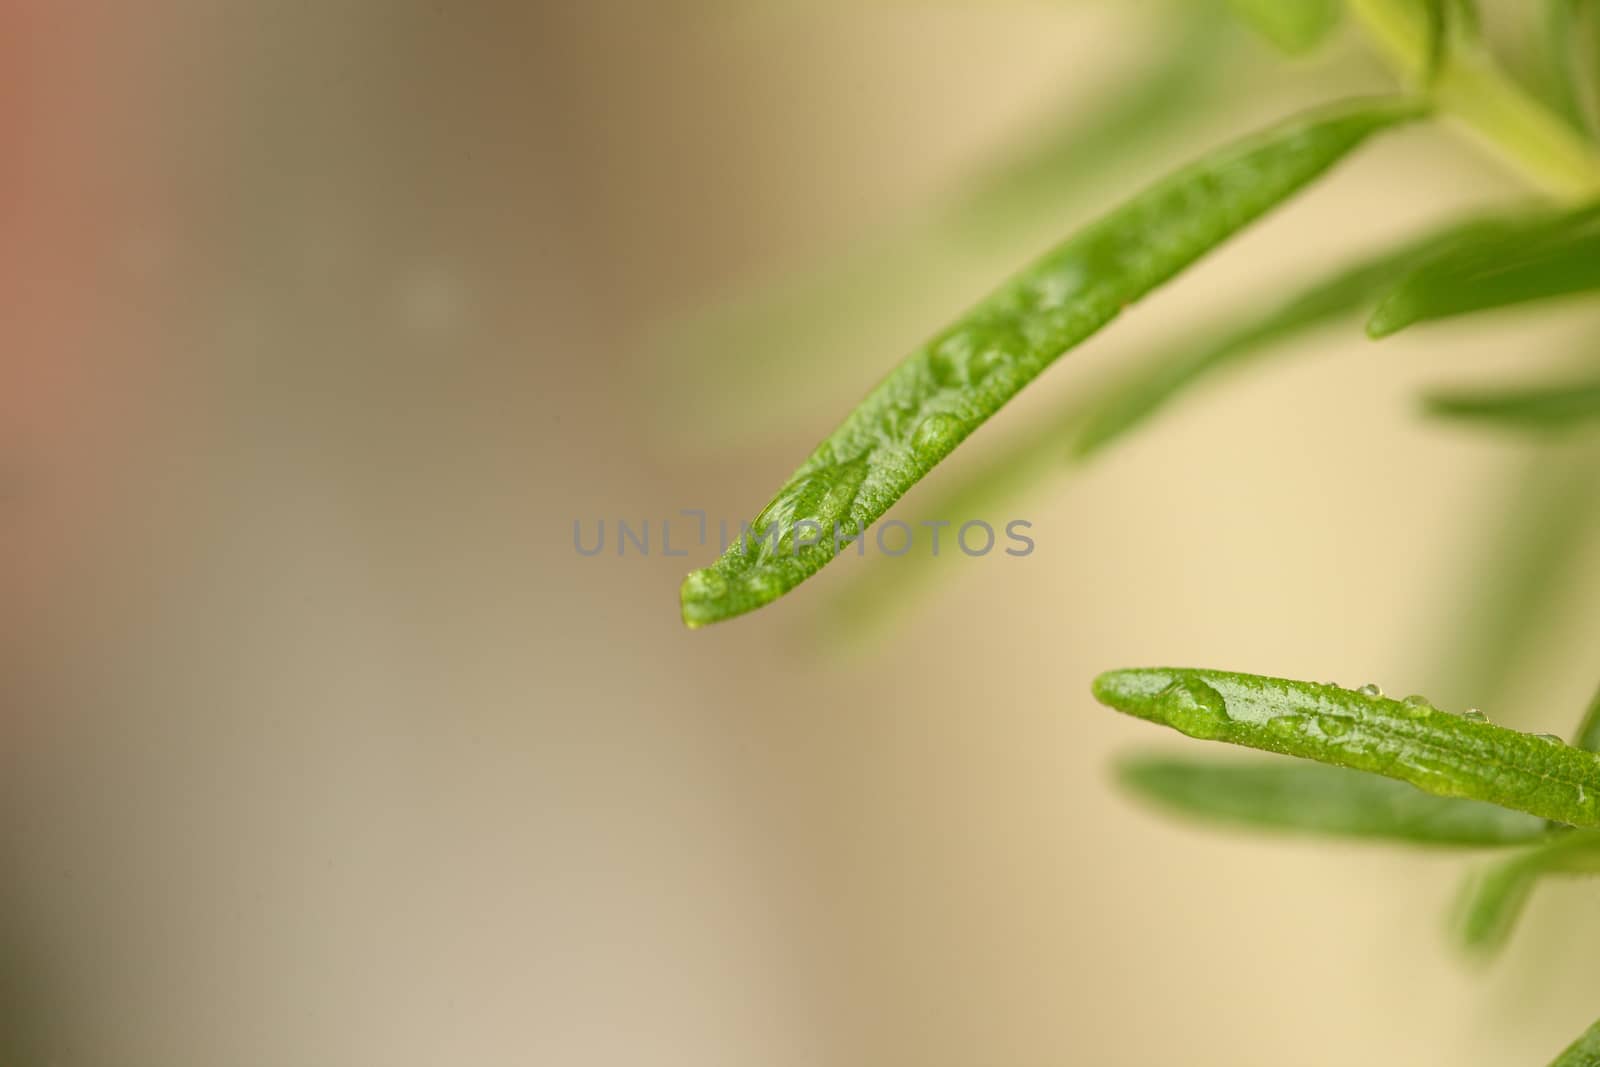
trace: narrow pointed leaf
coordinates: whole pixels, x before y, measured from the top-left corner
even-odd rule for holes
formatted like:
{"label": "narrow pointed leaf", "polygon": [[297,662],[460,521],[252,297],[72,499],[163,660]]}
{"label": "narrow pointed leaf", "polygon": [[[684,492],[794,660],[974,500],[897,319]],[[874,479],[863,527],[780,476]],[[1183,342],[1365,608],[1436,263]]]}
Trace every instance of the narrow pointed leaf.
{"label": "narrow pointed leaf", "polygon": [[1600,690],[1597,690],[1592,699],[1575,738],[1574,746],[1587,751],[1600,752]]}
{"label": "narrow pointed leaf", "polygon": [[1437,391],[1424,396],[1424,408],[1430,415],[1536,430],[1561,430],[1580,424],[1600,421],[1600,378],[1566,383],[1499,390],[1455,391]]}
{"label": "narrow pointed leaf", "polygon": [[1506,224],[1486,233],[1482,240],[1454,247],[1416,269],[1387,294],[1368,322],[1368,335],[1380,339],[1414,324],[1533,301],[1600,289],[1600,207],[1590,206],[1576,212]]}
{"label": "narrow pointed leaf", "polygon": [[1095,680],[1095,698],[1114,709],[1170,727],[1190,736],[1276,752],[1396,778],[1436,795],[1477,799],[1575,826],[1600,827],[1600,755],[1569,747],[1556,738],[1546,738],[1460,717],[1413,700],[1399,701],[1329,685],[1210,670],[1155,668],[1107,672]]}
{"label": "narrow pointed leaf", "polygon": [[1566,1048],[1548,1067],[1600,1067],[1600,1022],[1596,1022],[1571,1045]]}
{"label": "narrow pointed leaf", "polygon": [[1256,315],[1218,333],[1213,339],[1165,358],[1142,364],[1109,390],[1105,396],[1094,401],[1073,443],[1073,453],[1080,458],[1091,456],[1149,418],[1194,383],[1257,352],[1357,312],[1373,303],[1402,277],[1442,251],[1474,238],[1494,223],[1472,220],[1453,223],[1344,269],[1315,284],[1264,315]]}
{"label": "narrow pointed leaf", "polygon": [[1155,289],[1331,167],[1372,133],[1421,114],[1417,103],[1390,100],[1361,102],[1315,113],[1219,150],[1159,183],[1047,254],[901,363],[814,452],[753,522],[754,538],[739,538],[714,565],[687,576],[681,591],[682,618],[692,627],[742,614],[778,598],[831,560],[842,544],[834,534],[864,531],[917,481],[1055,359],[1114,319],[1125,307]]}
{"label": "narrow pointed leaf", "polygon": [[1036,232],[1038,225],[1082,197],[1085,187],[1126,167],[1138,156],[1232,97],[1250,90],[1251,76],[1239,70],[1239,58],[1224,51],[1233,40],[1228,26],[1212,5],[1185,0],[1168,26],[1158,52],[1139,63],[1130,77],[1087,100],[1075,98],[1046,124],[1030,130],[1009,150],[981,168],[961,187],[939,224],[959,248],[991,248],[1007,237]]}
{"label": "narrow pointed leaf", "polygon": [[1438,679],[1448,703],[1475,704],[1494,711],[1505,707],[1520,675],[1529,668],[1565,593],[1582,578],[1586,549],[1600,533],[1600,441],[1584,437],[1552,443],[1525,458],[1477,513],[1464,516],[1462,526],[1473,543],[1437,630],[1441,640],[1428,675]]}
{"label": "narrow pointed leaf", "polygon": [[1305,53],[1324,40],[1337,23],[1340,12],[1338,0],[1228,0],[1235,14],[1283,51],[1293,54]]}
{"label": "narrow pointed leaf", "polygon": [[1447,51],[1450,15],[1446,0],[1423,0],[1427,23],[1428,40],[1424,70],[1424,82],[1431,85],[1437,78],[1442,68]]}
{"label": "narrow pointed leaf", "polygon": [[1462,945],[1471,952],[1488,955],[1498,951],[1507,942],[1539,879],[1548,874],[1600,874],[1600,835],[1585,832],[1563,834],[1546,843],[1533,847],[1469,877],[1464,886],[1456,922],[1457,935]]}
{"label": "narrow pointed leaf", "polygon": [[1588,0],[1545,0],[1545,41],[1553,102],[1564,118],[1577,130],[1587,133],[1589,125],[1585,109],[1583,78],[1580,73],[1584,59],[1583,9],[1588,5]]}
{"label": "narrow pointed leaf", "polygon": [[1141,756],[1121,761],[1117,773],[1122,784],[1140,797],[1174,813],[1242,827],[1433,845],[1496,846],[1533,842],[1550,836],[1549,824],[1541,818],[1480,801],[1431,795],[1405,783],[1341,767],[1274,759],[1269,761],[1202,760],[1159,756]]}

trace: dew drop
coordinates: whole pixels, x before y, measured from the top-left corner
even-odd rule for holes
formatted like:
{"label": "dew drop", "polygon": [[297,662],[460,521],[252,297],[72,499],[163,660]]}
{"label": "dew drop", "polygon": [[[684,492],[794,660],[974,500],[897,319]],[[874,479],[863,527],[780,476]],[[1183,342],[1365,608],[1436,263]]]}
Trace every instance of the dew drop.
{"label": "dew drop", "polygon": [[765,602],[775,599],[781,592],[781,584],[777,576],[769,572],[763,571],[755,571],[744,578],[744,587],[753,595]]}
{"label": "dew drop", "polygon": [[1159,693],[1162,712],[1167,723],[1184,734],[1201,739],[1212,739],[1221,735],[1230,719],[1225,699],[1217,690],[1200,680],[1178,677]]}
{"label": "dew drop", "polygon": [[969,366],[969,372],[970,384],[976,385],[981,383],[992,373],[1006,364],[1010,358],[1007,353],[997,348],[990,348],[981,353],[972,360]]}
{"label": "dew drop", "polygon": [[1383,697],[1382,689],[1376,683],[1368,683],[1359,687],[1356,692],[1364,696],[1371,697]]}
{"label": "dew drop", "polygon": [[1404,698],[1401,703],[1403,715],[1413,718],[1424,718],[1428,712],[1432,710],[1432,706],[1426,697],[1416,694],[1412,694]]}
{"label": "dew drop", "polygon": [[1471,722],[1484,723],[1488,722],[1488,718],[1479,708],[1469,708],[1462,713],[1462,718]]}
{"label": "dew drop", "polygon": [[1325,715],[1317,718],[1318,725],[1324,734],[1331,738],[1339,738],[1345,736],[1350,731],[1350,724],[1345,720],[1337,716]]}
{"label": "dew drop", "polygon": [[913,440],[913,449],[917,457],[926,462],[934,462],[948,454],[960,440],[961,420],[951,414],[939,413],[926,418],[916,429]]}
{"label": "dew drop", "polygon": [[953,389],[965,384],[967,375],[967,363],[971,356],[972,337],[966,333],[956,333],[939,342],[928,355],[928,365],[935,383],[940,389]]}
{"label": "dew drop", "polygon": [[683,593],[688,598],[698,600],[720,599],[727,592],[727,581],[723,576],[708,570],[693,572],[686,580]]}
{"label": "dew drop", "polygon": [[1546,733],[1541,733],[1533,735],[1540,740],[1548,744],[1557,745],[1565,745],[1563,739],[1557,735]]}

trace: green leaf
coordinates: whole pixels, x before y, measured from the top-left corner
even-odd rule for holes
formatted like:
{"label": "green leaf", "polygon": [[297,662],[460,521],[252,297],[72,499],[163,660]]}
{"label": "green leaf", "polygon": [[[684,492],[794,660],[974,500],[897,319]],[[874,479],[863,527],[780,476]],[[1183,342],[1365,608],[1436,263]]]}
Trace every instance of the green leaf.
{"label": "green leaf", "polygon": [[1338,0],[1228,0],[1235,14],[1279,48],[1291,54],[1304,53],[1323,41],[1338,22],[1340,11]]}
{"label": "green leaf", "polygon": [[1481,240],[1458,245],[1420,266],[1388,293],[1367,324],[1370,337],[1385,337],[1413,324],[1600,288],[1600,205],[1591,205],[1574,212],[1504,223],[1486,230]]}
{"label": "green leaf", "polygon": [[1432,845],[1491,846],[1525,843],[1550,836],[1545,820],[1481,801],[1430,795],[1406,783],[1338,767],[1282,760],[1244,762],[1190,759],[1161,756],[1140,756],[1122,760],[1117,769],[1121,783],[1139,796],[1173,812],[1239,826]]}
{"label": "green leaf", "polygon": [[1168,280],[1322,173],[1375,132],[1424,113],[1414,101],[1385,100],[1350,103],[1301,118],[1224,148],[1167,178],[1050,252],[902,362],[811,455],[750,526],[754,537],[740,537],[713,566],[690,574],[680,590],[683,619],[692,627],[732,617],[775,600],[825,565],[843,546],[838,536],[864,531],[939,461],[1065,351],[1099,330],[1129,305]]}
{"label": "green leaf", "polygon": [[1597,690],[1589,706],[1575,737],[1574,746],[1587,751],[1600,752],[1600,690]]}
{"label": "green leaf", "polygon": [[1437,78],[1442,68],[1448,47],[1449,25],[1449,15],[1446,0],[1422,0],[1427,22],[1427,50],[1423,76],[1424,82],[1431,85]]}
{"label": "green leaf", "polygon": [[1506,943],[1539,879],[1548,874],[1600,874],[1600,835],[1579,832],[1564,834],[1469,876],[1464,885],[1457,911],[1456,928],[1460,943],[1470,951],[1487,955],[1498,951]]}
{"label": "green leaf", "polygon": [[1600,1067],[1600,1022],[1596,1022],[1554,1060],[1548,1067]]}
{"label": "green leaf", "polygon": [[1545,430],[1563,430],[1576,424],[1600,420],[1600,378],[1549,385],[1497,390],[1455,391],[1437,391],[1424,396],[1424,408],[1430,415],[1500,424],[1524,429]]}
{"label": "green leaf", "polygon": [[1600,440],[1587,436],[1550,442],[1522,460],[1508,481],[1476,515],[1466,515],[1460,524],[1463,534],[1475,542],[1450,593],[1453,599],[1435,630],[1441,642],[1428,675],[1438,679],[1452,703],[1473,703],[1492,710],[1505,706],[1520,674],[1527,671],[1546,635],[1549,620],[1559,615],[1560,598],[1581,579],[1586,550],[1600,532]]}
{"label": "green leaf", "polygon": [[1086,459],[1148,419],[1190,385],[1265,348],[1337,320],[1371,304],[1409,272],[1445,250],[1477,237],[1495,223],[1477,219],[1452,223],[1344,269],[1310,287],[1266,314],[1252,316],[1219,332],[1212,339],[1167,357],[1142,364],[1111,388],[1103,398],[1093,400],[1071,447],[1075,456]]}
{"label": "green leaf", "polygon": [[1585,43],[1584,24],[1585,7],[1591,7],[1590,16],[1595,16],[1589,0],[1545,0],[1545,50],[1547,54],[1553,102],[1562,116],[1579,132],[1588,132],[1592,127],[1585,107],[1583,79],[1580,73]]}
{"label": "green leaf", "polygon": [[1195,738],[1221,741],[1375,773],[1408,782],[1434,795],[1478,799],[1575,826],[1600,827],[1600,755],[1569,747],[1556,738],[1543,738],[1440,711],[1418,697],[1400,701],[1337,686],[1210,670],[1157,668],[1111,671],[1094,680],[1095,698],[1114,709],[1173,728]]}

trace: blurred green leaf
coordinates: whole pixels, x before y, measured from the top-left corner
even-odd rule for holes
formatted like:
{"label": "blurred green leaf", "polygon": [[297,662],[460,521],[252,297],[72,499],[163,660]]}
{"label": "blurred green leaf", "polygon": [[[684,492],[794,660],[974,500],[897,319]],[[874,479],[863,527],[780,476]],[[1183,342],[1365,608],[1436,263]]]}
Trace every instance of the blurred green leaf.
{"label": "blurred green leaf", "polygon": [[1556,384],[1496,390],[1435,391],[1424,396],[1424,407],[1428,414],[1448,418],[1486,422],[1533,430],[1564,430],[1575,424],[1600,420],[1600,378]]}
{"label": "blurred green leaf", "polygon": [[1406,783],[1340,767],[1284,760],[1258,761],[1222,761],[1143,755],[1121,760],[1116,771],[1121,783],[1139,796],[1173,813],[1244,827],[1431,845],[1492,846],[1526,843],[1550,836],[1549,826],[1543,819],[1480,801],[1431,795]]}
{"label": "blurred green leaf", "polygon": [[1285,52],[1296,54],[1307,52],[1323,41],[1338,23],[1340,12],[1339,0],[1230,0],[1230,5],[1236,15]]}
{"label": "blurred green leaf", "polygon": [[1427,20],[1428,39],[1424,72],[1424,83],[1433,84],[1442,68],[1448,47],[1450,15],[1446,0],[1422,0]]}
{"label": "blurred green leaf", "polygon": [[1477,799],[1575,826],[1600,827],[1600,755],[1567,746],[1558,738],[1532,735],[1436,709],[1421,698],[1387,699],[1373,688],[1353,691],[1334,685],[1202,669],[1150,668],[1105,672],[1094,681],[1093,693],[1102,704],[1194,737],[1256,748],[1400,779],[1434,795]]}
{"label": "blurred green leaf", "polygon": [[1006,237],[1026,232],[1078,200],[1089,183],[1124,165],[1140,150],[1159,144],[1243,86],[1237,58],[1226,62],[1227,28],[1211,4],[1185,0],[1182,15],[1172,20],[1155,54],[1137,65],[1130,76],[1087,100],[1074,99],[1063,113],[1035,128],[1009,152],[1001,152],[961,186],[937,224],[957,244],[993,247]]}
{"label": "blurred green leaf", "polygon": [[1539,879],[1548,874],[1600,874],[1600,834],[1572,831],[1470,875],[1463,887],[1455,924],[1459,942],[1471,952],[1487,955],[1497,952],[1506,943]]}
{"label": "blurred green leaf", "polygon": [[750,525],[755,540],[741,536],[713,565],[688,575],[680,590],[681,617],[690,628],[730,618],[776,600],[827,564],[842,548],[841,536],[864,534],[903,494],[1057,358],[1323,173],[1373,134],[1426,113],[1415,100],[1386,99],[1350,102],[1305,115],[1211,153],[1146,190],[1052,250],[902,361],[811,454]]}
{"label": "blurred green leaf", "polygon": [[1199,379],[1266,348],[1322,326],[1369,305],[1412,270],[1446,250],[1477,237],[1494,223],[1476,219],[1452,223],[1343,269],[1263,315],[1254,314],[1216,334],[1209,341],[1142,364],[1092,402],[1072,445],[1075,456],[1087,458],[1140,424]]}
{"label": "blurred green leaf", "polygon": [[1575,737],[1574,745],[1587,751],[1600,752],[1600,690],[1597,690],[1593,697]]}
{"label": "blurred green leaf", "polygon": [[1520,671],[1528,664],[1546,632],[1543,625],[1555,614],[1557,602],[1574,584],[1587,547],[1600,529],[1600,447],[1587,437],[1551,441],[1523,460],[1478,516],[1465,516],[1459,526],[1471,544],[1467,561],[1451,593],[1460,600],[1437,627],[1442,647],[1435,657],[1434,682],[1451,702],[1475,704],[1493,712],[1504,707]]}
{"label": "blurred green leaf", "polygon": [[1548,1067],[1600,1067],[1600,1022],[1596,1022],[1571,1045],[1566,1048]]}
{"label": "blurred green leaf", "polygon": [[1578,74],[1576,68],[1578,43],[1576,39],[1580,10],[1586,0],[1545,0],[1546,47],[1548,67],[1551,72],[1552,96],[1559,111],[1572,125],[1581,130],[1585,125],[1582,108]]}
{"label": "blurred green leaf", "polygon": [[1517,222],[1508,221],[1485,229],[1476,240],[1457,244],[1416,268],[1387,294],[1368,322],[1369,336],[1384,338],[1412,324],[1592,290],[1600,289],[1600,205],[1590,205],[1576,211],[1554,215],[1541,215]]}

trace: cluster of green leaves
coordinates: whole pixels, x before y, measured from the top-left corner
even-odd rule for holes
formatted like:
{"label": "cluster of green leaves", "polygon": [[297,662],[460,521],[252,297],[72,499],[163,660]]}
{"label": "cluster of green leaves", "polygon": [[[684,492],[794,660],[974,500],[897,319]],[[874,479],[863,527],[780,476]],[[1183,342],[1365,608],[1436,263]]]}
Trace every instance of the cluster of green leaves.
{"label": "cluster of green leaves", "polygon": [[[1439,114],[1465,123],[1518,167],[1545,199],[1451,222],[1351,264],[1265,311],[1222,325],[1193,346],[1146,361],[1089,395],[1001,460],[1010,466],[1052,453],[1083,463],[1146,422],[1198,382],[1305,332],[1368,311],[1367,335],[1377,340],[1423,324],[1535,302],[1600,294],[1600,142],[1593,119],[1600,78],[1600,2],[1548,0],[1546,79],[1525,85],[1501,69],[1472,2],[1448,0],[1228,0],[1236,13],[1285,50],[1302,53],[1328,38],[1347,11],[1395,63],[1413,92],[1322,107],[1212,152],[1154,184],[1058,245],[902,360],[812,453],[751,523],[752,535],[685,580],[680,594],[683,619],[691,628],[727,619],[776,601],[831,561],[850,537],[861,533],[1056,359],[1111,323],[1129,307],[1309,185],[1376,134]],[[1570,743],[1495,726],[1474,710],[1451,715],[1419,697],[1391,700],[1370,685],[1358,689],[1209,670],[1163,668],[1114,671],[1095,680],[1094,695],[1111,708],[1202,738],[1306,760],[1250,762],[1138,757],[1119,769],[1124,786],[1163,809],[1234,825],[1428,845],[1504,849],[1507,858],[1473,877],[1462,897],[1457,926],[1462,944],[1482,952],[1502,944],[1534,885],[1545,875],[1600,873],[1600,694]],[[1428,414],[1521,432],[1600,428],[1599,368],[1574,377],[1543,376],[1495,389],[1440,389],[1423,398]],[[1600,1031],[1590,1031],[1555,1062],[1600,1065]],[[1003,478],[1004,467],[954,489],[962,500]]]}

